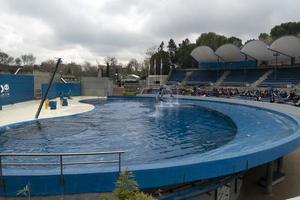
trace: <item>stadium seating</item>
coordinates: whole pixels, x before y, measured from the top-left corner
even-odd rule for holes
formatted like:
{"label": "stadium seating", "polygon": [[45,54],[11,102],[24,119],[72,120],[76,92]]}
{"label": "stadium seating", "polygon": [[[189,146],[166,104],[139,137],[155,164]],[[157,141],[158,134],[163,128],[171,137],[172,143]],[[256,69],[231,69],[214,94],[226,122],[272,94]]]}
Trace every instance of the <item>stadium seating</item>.
{"label": "stadium seating", "polygon": [[231,70],[229,75],[225,78],[221,84],[223,86],[244,86],[248,84],[251,84],[257,80],[264,74],[269,70],[267,69],[246,69],[248,70],[243,69],[240,69],[236,70]]}
{"label": "stadium seating", "polygon": [[188,78],[186,82],[187,84],[192,85],[208,85],[212,83],[215,83],[220,77],[223,73],[225,71],[221,70],[193,70],[191,75]]}
{"label": "stadium seating", "polygon": [[[263,76],[266,72],[270,71],[271,72],[266,79],[259,84],[259,87],[287,87],[287,85],[295,85],[300,84],[300,66],[294,67],[288,66],[290,67],[278,67],[277,69],[271,68],[253,68],[237,69],[233,68],[229,70],[230,72],[220,84],[220,86],[232,86],[236,87],[241,86],[241,87],[249,85],[253,83]],[[208,85],[215,84],[220,77],[221,77],[225,70],[199,69],[177,69],[172,71],[169,79],[168,84],[174,84],[184,81],[189,85]],[[190,76],[187,72],[191,72]],[[269,70],[273,70],[272,72]]]}
{"label": "stadium seating", "polygon": [[300,84],[300,67],[295,67],[293,68],[282,68],[273,70],[273,71],[268,77],[268,78],[261,83],[260,86],[264,86],[281,87],[285,87],[288,85],[295,85]]}
{"label": "stadium seating", "polygon": [[187,72],[189,71],[182,69],[173,69],[170,76],[168,81],[167,84],[176,84],[178,82],[182,82],[186,75],[186,71]]}

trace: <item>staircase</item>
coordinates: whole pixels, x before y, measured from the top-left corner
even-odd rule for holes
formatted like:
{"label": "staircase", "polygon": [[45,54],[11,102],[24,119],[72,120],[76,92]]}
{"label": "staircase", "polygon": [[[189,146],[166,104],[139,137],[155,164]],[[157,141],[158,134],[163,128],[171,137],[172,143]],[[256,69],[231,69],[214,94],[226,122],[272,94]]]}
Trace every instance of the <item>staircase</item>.
{"label": "staircase", "polygon": [[258,86],[259,85],[265,80],[267,79],[269,75],[274,71],[272,70],[267,71],[265,74],[264,74],[256,81],[253,83],[252,83],[251,87],[253,87],[253,88]]}
{"label": "staircase", "polygon": [[187,80],[188,80],[192,73],[192,71],[187,71],[185,77],[182,82],[183,85],[185,85]]}
{"label": "staircase", "polygon": [[217,81],[216,80],[215,86],[220,86],[221,84],[226,78],[230,73],[232,71],[225,71]]}

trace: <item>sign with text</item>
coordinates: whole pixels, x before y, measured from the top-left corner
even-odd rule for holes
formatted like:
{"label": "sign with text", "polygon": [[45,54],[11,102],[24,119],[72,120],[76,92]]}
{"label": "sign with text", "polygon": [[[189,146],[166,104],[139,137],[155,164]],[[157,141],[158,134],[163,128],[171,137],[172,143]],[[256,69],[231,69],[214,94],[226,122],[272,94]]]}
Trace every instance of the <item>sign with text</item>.
{"label": "sign with text", "polygon": [[10,93],[10,88],[8,83],[2,83],[4,84],[0,84],[0,96],[1,98],[5,97],[9,97]]}

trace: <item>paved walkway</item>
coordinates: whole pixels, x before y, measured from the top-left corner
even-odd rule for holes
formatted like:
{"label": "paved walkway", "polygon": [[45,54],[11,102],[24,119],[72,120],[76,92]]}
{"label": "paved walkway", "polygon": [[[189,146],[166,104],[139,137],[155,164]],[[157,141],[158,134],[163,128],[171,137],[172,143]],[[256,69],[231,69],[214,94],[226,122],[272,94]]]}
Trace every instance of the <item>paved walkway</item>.
{"label": "paved walkway", "polygon": [[252,169],[245,175],[241,193],[239,200],[280,200],[292,198],[300,196],[300,148],[284,157],[284,172],[286,173],[285,180],[277,185],[273,186],[273,191],[271,195],[265,194],[265,189],[257,184],[259,178],[265,175],[266,169],[264,166],[262,166]]}

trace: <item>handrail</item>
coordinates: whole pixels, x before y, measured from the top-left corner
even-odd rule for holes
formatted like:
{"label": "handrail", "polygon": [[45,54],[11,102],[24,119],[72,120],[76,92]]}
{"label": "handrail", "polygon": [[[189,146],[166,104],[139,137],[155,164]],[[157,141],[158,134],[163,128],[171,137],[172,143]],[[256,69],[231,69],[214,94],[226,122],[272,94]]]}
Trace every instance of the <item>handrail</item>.
{"label": "handrail", "polygon": [[123,151],[109,151],[105,152],[92,152],[74,153],[73,152],[67,153],[0,153],[0,156],[57,156],[61,155],[66,156],[74,156],[91,155],[100,155],[111,154],[126,153]]}
{"label": "handrail", "polygon": [[[118,163],[118,170],[120,173],[121,169],[121,161],[122,154],[126,153],[123,151],[109,151],[107,152],[95,152],[73,153],[0,153],[0,184],[1,188],[4,184],[3,171],[3,166],[14,166],[18,167],[23,166],[60,166],[60,182],[63,186],[64,182],[64,178],[63,167],[69,165],[80,165],[97,164]],[[23,162],[17,163],[12,162],[10,163],[3,163],[3,157],[48,157],[58,157],[60,161],[56,162],[52,162],[30,163],[21,163]],[[98,159],[91,161],[87,161],[67,162],[63,162],[63,158],[65,157],[78,156],[90,156],[92,155],[117,155],[117,159],[109,160],[98,160]]]}

